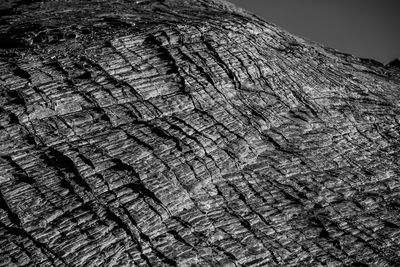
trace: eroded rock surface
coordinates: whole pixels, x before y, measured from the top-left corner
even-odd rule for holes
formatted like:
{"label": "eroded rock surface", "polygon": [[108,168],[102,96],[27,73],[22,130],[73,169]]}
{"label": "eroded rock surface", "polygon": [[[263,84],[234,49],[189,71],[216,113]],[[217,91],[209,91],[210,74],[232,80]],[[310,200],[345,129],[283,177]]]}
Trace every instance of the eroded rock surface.
{"label": "eroded rock surface", "polygon": [[50,1],[14,1],[1,11],[0,50],[0,266],[344,266],[398,266],[400,262],[400,184],[399,177],[400,69],[341,53],[296,37],[222,1],[196,0],[87,1],[69,0]]}
{"label": "eroded rock surface", "polygon": [[396,58],[398,59],[395,59],[388,63],[389,68],[390,66],[392,67],[396,67],[400,68],[400,58]]}

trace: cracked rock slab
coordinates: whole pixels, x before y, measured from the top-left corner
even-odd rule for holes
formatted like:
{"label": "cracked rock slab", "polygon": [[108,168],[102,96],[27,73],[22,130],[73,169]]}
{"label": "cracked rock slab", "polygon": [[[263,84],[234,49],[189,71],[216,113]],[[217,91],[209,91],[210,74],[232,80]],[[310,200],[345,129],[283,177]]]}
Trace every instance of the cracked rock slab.
{"label": "cracked rock slab", "polygon": [[297,37],[244,11],[222,1],[201,0],[83,1],[74,0],[22,1],[15,0],[0,9],[0,266],[398,266],[400,262],[400,115],[400,71],[394,64],[386,66],[372,60],[360,59]]}

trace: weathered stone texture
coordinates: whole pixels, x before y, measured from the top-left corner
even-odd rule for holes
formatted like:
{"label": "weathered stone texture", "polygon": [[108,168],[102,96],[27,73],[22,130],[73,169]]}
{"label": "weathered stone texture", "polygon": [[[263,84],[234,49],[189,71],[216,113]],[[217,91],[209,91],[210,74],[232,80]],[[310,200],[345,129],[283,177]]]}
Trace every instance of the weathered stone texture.
{"label": "weathered stone texture", "polygon": [[12,9],[1,9],[0,41],[0,266],[369,266],[400,266],[400,137],[400,72],[396,66],[384,66],[371,60],[359,59],[296,37],[256,17],[223,2],[207,0],[87,1],[50,0],[46,1],[16,1],[8,4]]}

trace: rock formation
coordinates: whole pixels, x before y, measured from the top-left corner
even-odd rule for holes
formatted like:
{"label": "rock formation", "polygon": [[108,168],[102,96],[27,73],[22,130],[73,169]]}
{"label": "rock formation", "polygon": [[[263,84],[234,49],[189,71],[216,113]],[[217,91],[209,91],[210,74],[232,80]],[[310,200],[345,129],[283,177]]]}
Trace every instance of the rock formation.
{"label": "rock formation", "polygon": [[59,0],[37,1],[9,1],[0,13],[0,266],[400,266],[400,68],[357,58],[297,37],[247,12],[222,1],[204,0]]}
{"label": "rock formation", "polygon": [[396,58],[398,59],[395,59],[388,63],[388,66],[396,67],[400,68],[400,58]]}

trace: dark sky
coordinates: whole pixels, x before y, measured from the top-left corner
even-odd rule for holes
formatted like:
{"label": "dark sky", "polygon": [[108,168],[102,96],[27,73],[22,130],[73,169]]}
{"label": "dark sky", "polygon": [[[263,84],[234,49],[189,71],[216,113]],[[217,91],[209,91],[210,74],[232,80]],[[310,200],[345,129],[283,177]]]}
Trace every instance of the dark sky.
{"label": "dark sky", "polygon": [[400,56],[400,0],[228,0],[231,2],[260,16],[269,22],[271,22],[285,29],[294,34],[320,43],[347,53],[366,58],[372,58],[381,62],[386,63]]}

